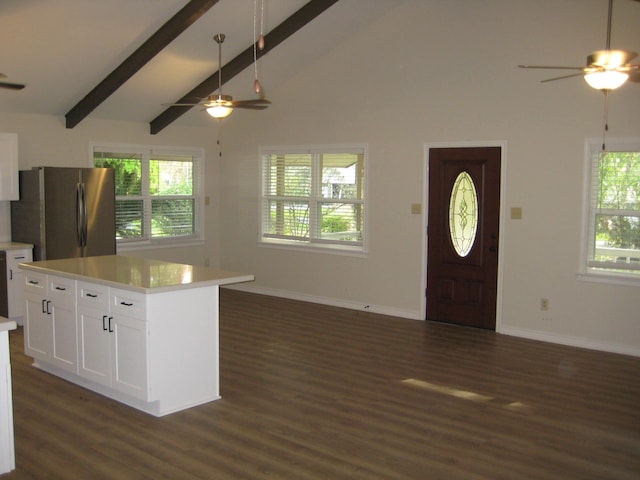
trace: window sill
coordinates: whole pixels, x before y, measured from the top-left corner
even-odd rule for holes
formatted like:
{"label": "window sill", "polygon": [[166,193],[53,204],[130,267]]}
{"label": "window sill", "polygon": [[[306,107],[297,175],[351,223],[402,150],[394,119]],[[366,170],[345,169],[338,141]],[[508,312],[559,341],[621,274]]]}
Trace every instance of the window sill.
{"label": "window sill", "polygon": [[637,287],[640,286],[640,276],[636,277],[632,277],[628,275],[611,273],[612,272],[582,272],[577,274],[578,279],[582,281],[598,283],[602,283],[614,285],[631,286]]}
{"label": "window sill", "polygon": [[259,247],[270,248],[284,250],[309,252],[326,254],[352,256],[357,257],[367,257],[367,252],[361,247],[353,247],[342,245],[318,244],[300,244],[284,241],[269,241],[271,242],[259,241]]}
{"label": "window sill", "polygon": [[189,239],[191,240],[179,241],[166,241],[162,242],[146,241],[122,242],[116,242],[116,248],[118,253],[129,251],[170,248],[178,248],[204,245],[204,240],[200,239]]}

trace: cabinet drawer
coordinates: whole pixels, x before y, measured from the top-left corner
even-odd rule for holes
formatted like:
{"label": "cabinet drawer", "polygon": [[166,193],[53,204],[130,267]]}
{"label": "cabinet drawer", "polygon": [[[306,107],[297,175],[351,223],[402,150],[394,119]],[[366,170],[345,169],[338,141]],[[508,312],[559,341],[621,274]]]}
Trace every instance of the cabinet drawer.
{"label": "cabinet drawer", "polygon": [[19,268],[19,264],[32,262],[32,255],[31,251],[27,250],[15,250],[13,251],[8,251],[6,255],[7,261],[7,267],[11,269],[16,270]]}
{"label": "cabinet drawer", "polygon": [[76,281],[67,278],[48,275],[49,298],[58,305],[66,304],[75,306],[76,300]]}
{"label": "cabinet drawer", "polygon": [[79,281],[77,282],[77,297],[78,305],[81,306],[100,310],[106,313],[109,307],[109,294],[108,287],[101,285]]}
{"label": "cabinet drawer", "polygon": [[47,278],[46,274],[43,274],[35,272],[27,271],[24,277],[25,281],[25,292],[31,292],[40,295],[44,298],[46,296]]}
{"label": "cabinet drawer", "polygon": [[140,293],[117,289],[110,289],[111,308],[110,310],[113,315],[121,314],[133,318],[144,320],[146,319],[146,299],[145,295]]}

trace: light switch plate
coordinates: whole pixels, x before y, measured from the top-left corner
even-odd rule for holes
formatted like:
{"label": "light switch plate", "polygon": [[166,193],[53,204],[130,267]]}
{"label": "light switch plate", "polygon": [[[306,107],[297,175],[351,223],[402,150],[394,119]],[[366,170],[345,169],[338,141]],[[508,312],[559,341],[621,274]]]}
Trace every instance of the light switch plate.
{"label": "light switch plate", "polygon": [[511,207],[511,219],[522,219],[522,208],[520,207]]}

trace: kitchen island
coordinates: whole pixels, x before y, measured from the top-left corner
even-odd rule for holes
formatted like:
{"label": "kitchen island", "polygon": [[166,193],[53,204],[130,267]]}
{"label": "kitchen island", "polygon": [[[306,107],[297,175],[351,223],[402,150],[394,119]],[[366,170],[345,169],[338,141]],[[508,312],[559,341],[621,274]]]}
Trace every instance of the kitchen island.
{"label": "kitchen island", "polygon": [[161,416],[220,398],[219,385],[219,285],[253,281],[254,276],[203,267],[118,255],[40,261],[19,265],[25,272],[25,354],[34,357],[33,366],[155,416]]}

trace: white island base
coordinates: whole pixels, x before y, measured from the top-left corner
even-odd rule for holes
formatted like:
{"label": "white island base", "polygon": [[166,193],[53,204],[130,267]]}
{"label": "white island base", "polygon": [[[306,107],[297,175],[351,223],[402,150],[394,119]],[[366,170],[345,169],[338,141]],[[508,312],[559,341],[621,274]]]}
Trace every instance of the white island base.
{"label": "white island base", "polygon": [[[33,357],[35,367],[155,416],[161,416],[219,399],[219,285],[250,280],[254,277],[185,265],[117,256],[35,262],[21,265],[27,271],[25,278],[26,313],[25,318],[25,353]],[[169,281],[158,281],[160,274],[176,278]]]}
{"label": "white island base", "polygon": [[[118,345],[117,360],[111,363],[115,371],[109,373],[98,364],[93,363],[94,352],[80,351],[79,375],[44,361],[35,359],[33,366],[152,415],[161,416],[215,400],[220,399],[219,382],[218,353],[219,349],[218,285],[150,296],[147,301],[148,318],[153,319],[149,327],[146,356],[143,348],[137,345],[138,330],[128,325],[117,324],[111,329],[129,345]],[[89,342],[80,340],[79,347],[90,348]],[[78,327],[82,329],[81,318]],[[87,322],[93,317],[85,317]]]}

